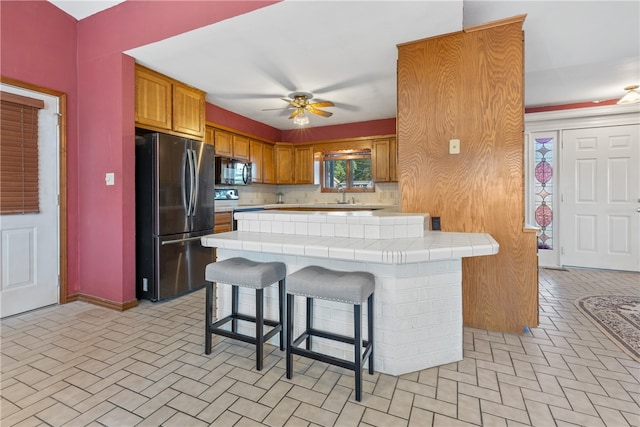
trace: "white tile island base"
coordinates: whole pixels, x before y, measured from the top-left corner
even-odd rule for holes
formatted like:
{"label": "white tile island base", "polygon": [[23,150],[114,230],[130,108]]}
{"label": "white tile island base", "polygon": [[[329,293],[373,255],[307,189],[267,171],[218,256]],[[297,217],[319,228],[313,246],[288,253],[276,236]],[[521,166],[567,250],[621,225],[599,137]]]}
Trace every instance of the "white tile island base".
{"label": "white tile island base", "polygon": [[[376,371],[392,375],[399,375],[461,360],[463,355],[462,292],[462,257],[497,254],[498,245],[490,235],[479,233],[449,233],[425,231],[423,236],[384,240],[344,237],[237,231],[202,237],[203,245],[217,248],[218,260],[239,256],[256,261],[280,261],[286,263],[288,275],[310,264],[337,270],[370,272],[376,276],[374,326],[374,367]],[[314,304],[314,327],[349,336],[353,335],[353,307],[332,301],[316,300]],[[353,347],[314,337],[314,349],[337,357],[353,359]],[[220,318],[230,312],[231,286],[218,283],[216,317]],[[265,289],[265,316],[276,320],[278,312],[277,285]],[[240,288],[240,313],[255,313],[255,296],[254,291]],[[296,297],[295,316],[295,337],[302,333],[306,312],[304,298]],[[300,215],[311,215],[314,222],[321,221],[320,213],[300,213]],[[399,218],[414,218],[420,214],[395,214]],[[275,218],[282,221],[278,214],[270,213],[264,219]],[[363,323],[363,337],[367,336],[365,317]],[[245,333],[253,334],[252,327],[247,324]],[[235,218],[242,222],[241,213]]]}

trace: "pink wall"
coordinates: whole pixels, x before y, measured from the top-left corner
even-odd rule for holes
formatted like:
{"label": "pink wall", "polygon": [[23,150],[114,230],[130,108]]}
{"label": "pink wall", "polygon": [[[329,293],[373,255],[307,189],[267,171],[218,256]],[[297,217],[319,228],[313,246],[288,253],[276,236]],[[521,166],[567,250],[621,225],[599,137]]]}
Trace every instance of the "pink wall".
{"label": "pink wall", "polygon": [[231,128],[259,137],[272,141],[280,141],[281,135],[280,130],[237,114],[212,104],[206,103],[206,120],[215,124]]}
{"label": "pink wall", "polygon": [[68,235],[68,263],[67,268],[69,293],[79,292],[78,273],[78,228],[77,224],[78,196],[77,178],[78,174],[78,155],[77,132],[78,123],[77,102],[78,96],[77,92],[76,51],[77,24],[75,19],[64,13],[48,2],[42,1],[2,1],[0,3],[0,74],[29,84],[67,93],[67,157]]}

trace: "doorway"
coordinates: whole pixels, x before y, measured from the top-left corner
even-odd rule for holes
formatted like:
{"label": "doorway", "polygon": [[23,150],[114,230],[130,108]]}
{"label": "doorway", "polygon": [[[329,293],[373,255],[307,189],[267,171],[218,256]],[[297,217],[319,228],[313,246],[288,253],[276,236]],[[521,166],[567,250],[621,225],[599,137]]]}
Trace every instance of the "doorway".
{"label": "doorway", "polygon": [[66,286],[62,287],[62,279],[66,280],[66,269],[61,261],[63,252],[61,235],[66,232],[66,227],[60,227],[66,220],[60,208],[66,200],[66,192],[60,192],[61,161],[62,145],[60,117],[65,107],[66,96],[57,92],[46,93],[18,82],[3,78],[0,88],[4,92],[42,101],[45,106],[38,111],[38,212],[21,214],[0,215],[0,317],[6,317],[60,302],[67,302],[61,296],[66,294]]}

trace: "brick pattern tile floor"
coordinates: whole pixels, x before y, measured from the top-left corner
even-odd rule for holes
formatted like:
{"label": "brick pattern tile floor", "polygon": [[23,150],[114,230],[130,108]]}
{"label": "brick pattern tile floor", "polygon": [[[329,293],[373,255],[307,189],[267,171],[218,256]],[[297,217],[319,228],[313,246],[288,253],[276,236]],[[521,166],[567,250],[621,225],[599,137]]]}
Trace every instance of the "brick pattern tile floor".
{"label": "brick pattern tile floor", "polygon": [[203,290],[165,303],[142,303],[137,307],[122,313],[80,302],[46,308],[1,320],[1,393],[0,426],[236,426],[522,426],[640,426],[640,364],[624,353],[574,307],[577,297],[593,294],[640,294],[640,274],[587,270],[540,270],[540,326],[523,335],[505,334],[465,328],[463,361],[397,377],[364,371],[362,402],[355,402],[352,372],[305,359],[296,358],[294,378],[286,380],[283,351],[267,345],[264,370],[256,372],[252,345],[215,337],[213,355],[203,354],[204,294]]}

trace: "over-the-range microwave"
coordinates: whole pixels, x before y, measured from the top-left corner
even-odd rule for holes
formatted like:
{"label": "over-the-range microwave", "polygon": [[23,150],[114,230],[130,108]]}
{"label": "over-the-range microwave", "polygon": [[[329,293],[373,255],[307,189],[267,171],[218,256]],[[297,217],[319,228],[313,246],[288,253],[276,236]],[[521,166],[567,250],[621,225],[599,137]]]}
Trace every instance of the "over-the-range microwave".
{"label": "over-the-range microwave", "polygon": [[252,165],[251,163],[223,157],[215,157],[215,185],[248,185],[252,184]]}

